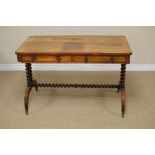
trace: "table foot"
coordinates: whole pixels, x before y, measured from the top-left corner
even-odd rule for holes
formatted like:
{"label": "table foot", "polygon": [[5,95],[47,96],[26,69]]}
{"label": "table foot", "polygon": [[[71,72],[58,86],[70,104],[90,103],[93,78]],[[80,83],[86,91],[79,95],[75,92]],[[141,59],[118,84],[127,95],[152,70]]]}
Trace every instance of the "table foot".
{"label": "table foot", "polygon": [[31,87],[27,87],[25,91],[24,104],[25,108],[25,112],[28,116],[28,103],[30,91],[31,91]]}
{"label": "table foot", "polygon": [[124,117],[125,111],[125,106],[126,98],[125,89],[123,88],[124,89],[120,89],[121,95],[121,107],[122,117]]}

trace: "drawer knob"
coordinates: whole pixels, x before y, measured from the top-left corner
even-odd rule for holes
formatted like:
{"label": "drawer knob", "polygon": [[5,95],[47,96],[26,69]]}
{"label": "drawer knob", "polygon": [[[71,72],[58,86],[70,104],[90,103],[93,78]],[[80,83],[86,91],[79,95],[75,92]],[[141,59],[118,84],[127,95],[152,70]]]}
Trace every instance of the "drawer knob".
{"label": "drawer knob", "polygon": [[34,54],[32,57],[32,61],[35,61],[36,60],[36,56]]}
{"label": "drawer knob", "polygon": [[60,62],[61,61],[61,57],[60,56],[56,56],[57,61]]}

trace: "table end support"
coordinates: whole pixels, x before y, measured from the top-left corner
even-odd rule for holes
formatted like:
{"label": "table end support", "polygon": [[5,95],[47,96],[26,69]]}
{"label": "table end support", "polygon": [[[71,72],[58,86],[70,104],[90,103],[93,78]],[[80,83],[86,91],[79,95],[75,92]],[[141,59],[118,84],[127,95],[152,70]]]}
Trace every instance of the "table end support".
{"label": "table end support", "polygon": [[124,117],[125,113],[125,106],[126,98],[125,89],[121,89],[120,91],[121,93],[121,107],[122,117]]}
{"label": "table end support", "polygon": [[120,80],[120,85],[118,91],[120,91],[121,95],[121,107],[122,117],[124,117],[126,109],[126,100],[125,85],[125,78],[126,68],[126,64],[121,64]]}
{"label": "table end support", "polygon": [[28,116],[28,106],[29,108],[28,103],[29,99],[29,95],[31,91],[33,84],[32,70],[31,63],[26,63],[25,66],[26,74],[27,86],[25,91],[24,104],[25,108],[25,112]]}

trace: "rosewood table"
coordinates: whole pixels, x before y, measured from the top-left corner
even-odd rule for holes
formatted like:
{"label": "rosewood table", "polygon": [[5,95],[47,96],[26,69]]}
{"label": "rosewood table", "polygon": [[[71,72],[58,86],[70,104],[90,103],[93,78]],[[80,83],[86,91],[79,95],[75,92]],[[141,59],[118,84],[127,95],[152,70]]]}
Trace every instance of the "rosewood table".
{"label": "rosewood table", "polygon": [[[26,115],[28,112],[28,101],[30,92],[33,87],[38,91],[38,87],[63,88],[71,88],[69,87],[78,88],[114,88],[118,90],[121,94],[121,108],[122,116],[124,118],[126,97],[125,92],[125,80],[126,64],[130,63],[130,56],[132,53],[126,38],[125,36],[104,36],[100,35],[96,36],[86,36],[80,35],[78,36],[30,36],[16,51],[18,62],[25,63],[26,68],[27,86],[25,92],[24,102]],[[52,84],[44,83],[38,83],[34,78],[33,80],[31,63],[96,63],[100,64],[107,63],[117,64],[121,64],[120,80],[118,84],[62,84],[58,84],[50,83]]]}

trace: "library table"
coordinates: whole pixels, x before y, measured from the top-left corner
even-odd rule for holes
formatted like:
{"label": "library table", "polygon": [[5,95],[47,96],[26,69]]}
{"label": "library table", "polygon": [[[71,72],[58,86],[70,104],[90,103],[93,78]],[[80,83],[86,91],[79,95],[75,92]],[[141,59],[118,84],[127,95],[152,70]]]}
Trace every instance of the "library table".
{"label": "library table", "polygon": [[[107,88],[115,88],[121,95],[121,108],[122,116],[124,118],[126,97],[125,92],[125,80],[126,64],[130,63],[130,56],[132,53],[131,49],[125,36],[113,36],[91,35],[86,36],[84,35],[68,35],[64,36],[30,36],[16,51],[18,63],[19,62],[25,63],[26,71],[27,82],[27,86],[25,92],[24,102],[26,115],[28,112],[28,101],[30,92],[33,87],[38,91],[38,87],[57,88],[102,88],[100,89]],[[33,78],[32,74],[32,70],[31,63],[88,63],[105,64],[103,63],[117,64],[121,64],[120,80],[118,84],[83,84],[49,83],[39,83]]]}

